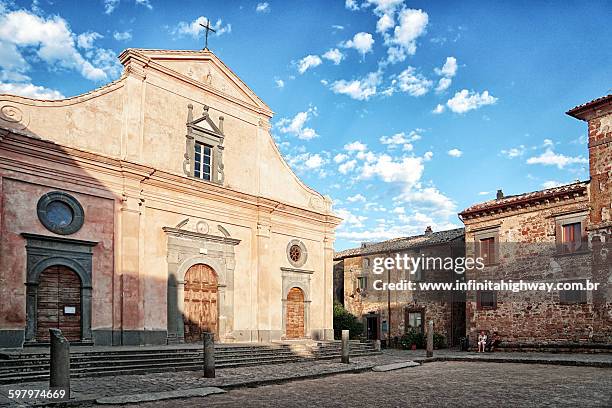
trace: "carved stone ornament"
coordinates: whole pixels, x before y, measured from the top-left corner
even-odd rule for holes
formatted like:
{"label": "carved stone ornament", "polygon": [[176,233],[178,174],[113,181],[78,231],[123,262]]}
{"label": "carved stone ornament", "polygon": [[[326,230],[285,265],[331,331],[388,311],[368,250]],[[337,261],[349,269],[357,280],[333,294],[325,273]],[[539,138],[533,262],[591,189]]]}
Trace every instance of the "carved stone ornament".
{"label": "carved stone ornament", "polygon": [[222,185],[224,181],[223,148],[224,135],[223,128],[224,119],[221,115],[217,124],[215,124],[208,113],[209,107],[204,105],[202,117],[194,120],[193,111],[193,105],[189,103],[188,107],[186,143],[183,166],[183,170],[186,175],[194,178],[195,152],[196,142],[208,145],[212,150],[212,172],[210,181]]}

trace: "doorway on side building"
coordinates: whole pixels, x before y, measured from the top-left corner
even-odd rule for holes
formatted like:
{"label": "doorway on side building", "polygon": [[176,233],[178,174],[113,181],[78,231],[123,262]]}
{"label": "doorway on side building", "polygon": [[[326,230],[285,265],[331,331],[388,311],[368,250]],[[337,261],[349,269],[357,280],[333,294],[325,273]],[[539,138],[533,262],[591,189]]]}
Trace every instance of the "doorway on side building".
{"label": "doorway on side building", "polygon": [[82,336],[81,323],[81,280],[75,272],[66,266],[59,265],[46,268],[41,274],[39,278],[37,298],[36,325],[36,340],[41,343],[50,341],[49,328],[55,328],[60,329],[65,337],[70,341],[80,341]]}
{"label": "doorway on side building", "polygon": [[293,287],[288,291],[286,302],[286,331],[285,338],[290,339],[299,339],[304,337],[305,333],[305,303],[304,305],[305,298],[304,293],[299,287]]}
{"label": "doorway on side building", "polygon": [[197,264],[190,267],[185,275],[184,296],[184,315],[183,313],[185,342],[202,342],[202,332],[210,332],[214,333],[215,340],[218,340],[218,291],[217,276],[214,270],[207,265],[201,264]]}
{"label": "doorway on side building", "polygon": [[366,340],[380,340],[380,319],[379,315],[371,313],[365,316],[366,324],[365,323],[366,335]]}

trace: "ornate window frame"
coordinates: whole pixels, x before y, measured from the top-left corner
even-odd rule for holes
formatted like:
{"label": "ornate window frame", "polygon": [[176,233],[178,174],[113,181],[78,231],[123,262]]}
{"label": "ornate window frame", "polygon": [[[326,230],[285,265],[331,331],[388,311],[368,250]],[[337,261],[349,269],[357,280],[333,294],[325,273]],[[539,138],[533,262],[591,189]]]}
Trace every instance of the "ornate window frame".
{"label": "ornate window frame", "polygon": [[[196,178],[200,180],[212,182],[223,185],[224,179],[223,150],[224,133],[223,130],[224,117],[220,115],[218,126],[213,122],[208,113],[209,107],[204,104],[202,117],[193,120],[193,105],[189,103],[188,108],[186,143],[186,148],[184,156],[183,169],[184,173],[189,177]],[[212,151],[211,158],[211,176],[209,180],[199,177],[195,177],[194,173],[195,165],[195,149],[196,143],[210,146]]]}
{"label": "ornate window frame", "polygon": [[[306,262],[308,257],[308,253],[305,244],[301,241],[297,239],[293,239],[287,244],[286,250],[287,258],[289,262],[293,267],[298,268],[302,267]],[[300,250],[300,258],[295,262],[291,257],[290,251],[293,246],[298,246]]]}
{"label": "ornate window frame", "polygon": [[[84,223],[84,212],[83,208],[77,199],[67,193],[59,191],[53,191],[42,196],[37,203],[37,214],[40,221],[48,230],[54,233],[62,235],[68,235],[73,234],[80,230]],[[59,226],[55,224],[49,219],[47,210],[49,205],[54,202],[61,202],[70,207],[73,215],[71,222],[65,226]]]}

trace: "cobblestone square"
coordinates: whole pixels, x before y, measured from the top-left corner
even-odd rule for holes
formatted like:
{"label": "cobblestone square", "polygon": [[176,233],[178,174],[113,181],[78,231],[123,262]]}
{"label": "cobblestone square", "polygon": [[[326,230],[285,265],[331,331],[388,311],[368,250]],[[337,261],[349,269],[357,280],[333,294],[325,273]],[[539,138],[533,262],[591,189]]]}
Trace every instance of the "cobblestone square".
{"label": "cobblestone square", "polygon": [[[612,369],[606,368],[580,367],[529,364],[469,362],[435,362],[416,367],[383,373],[369,372],[354,374],[342,374],[324,378],[295,381],[290,383],[232,390],[225,394],[171,401],[171,407],[205,406],[210,407],[391,407],[486,406],[533,407],[612,407]],[[170,406],[168,400],[138,405],[149,408]]]}

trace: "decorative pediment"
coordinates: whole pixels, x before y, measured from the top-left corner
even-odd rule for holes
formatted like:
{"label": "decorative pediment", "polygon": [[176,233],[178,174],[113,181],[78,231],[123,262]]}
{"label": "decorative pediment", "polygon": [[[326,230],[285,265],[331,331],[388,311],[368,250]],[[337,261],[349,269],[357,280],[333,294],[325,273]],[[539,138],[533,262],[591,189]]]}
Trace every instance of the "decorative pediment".
{"label": "decorative pediment", "polygon": [[202,116],[200,118],[193,120],[193,105],[189,103],[188,108],[188,116],[187,125],[188,129],[194,132],[199,132],[217,137],[221,139],[224,137],[223,130],[223,125],[224,117],[220,116],[218,125],[215,124],[208,113],[209,109],[208,105],[204,105],[203,112]]}
{"label": "decorative pediment", "polygon": [[245,83],[210,50],[192,51],[184,50],[127,49],[120,56],[121,63],[128,68],[135,63],[142,66],[146,65],[148,69],[153,69],[163,72],[180,80],[194,83],[223,97],[271,117],[272,111]]}

